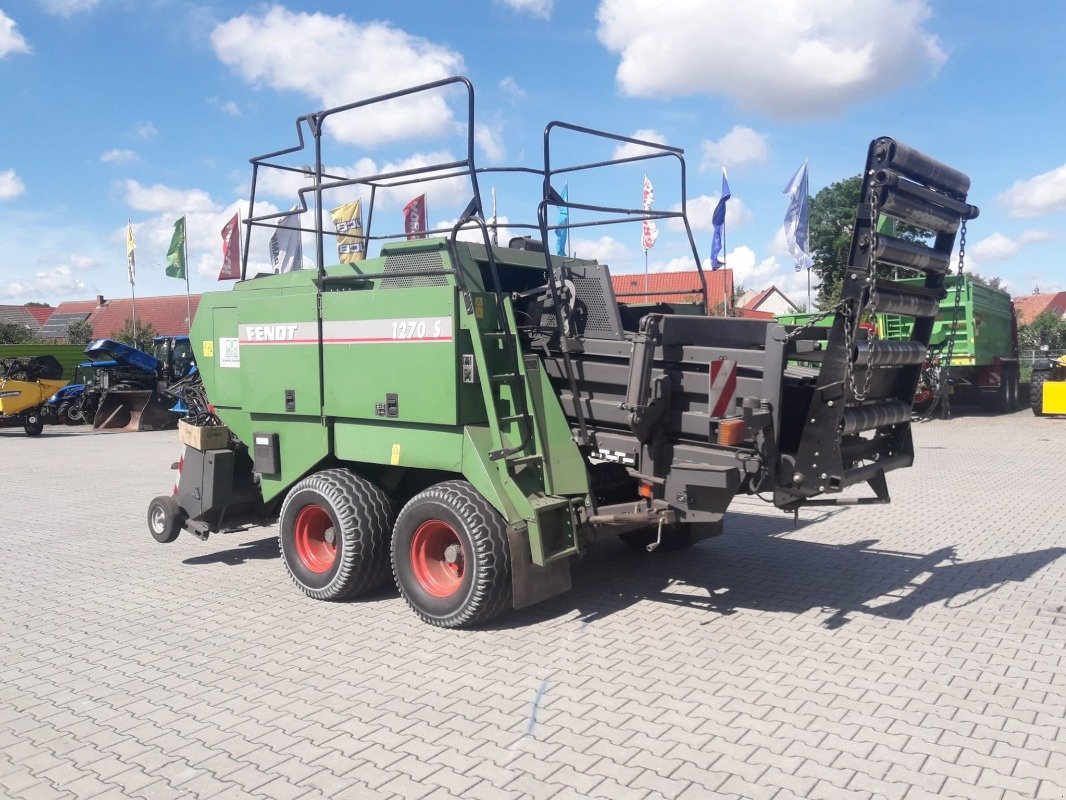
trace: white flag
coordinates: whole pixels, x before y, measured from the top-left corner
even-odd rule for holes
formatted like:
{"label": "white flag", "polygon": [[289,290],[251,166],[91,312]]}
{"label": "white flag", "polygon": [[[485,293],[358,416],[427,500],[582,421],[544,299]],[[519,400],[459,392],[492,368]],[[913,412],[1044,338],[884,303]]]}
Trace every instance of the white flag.
{"label": "white flag", "polygon": [[[659,231],[656,222],[652,219],[644,219],[642,226],[642,235],[641,240],[643,251],[649,251],[654,245],[659,235]],[[652,184],[648,177],[644,176],[642,196],[642,204],[645,211],[651,210],[654,199],[654,192]]]}
{"label": "white flag", "polygon": [[296,211],[295,205],[291,212],[280,221],[277,229],[270,239],[270,248],[271,260],[276,272],[283,273],[302,269],[303,263],[301,230],[299,230],[301,213]]}
{"label": "white flag", "polygon": [[808,252],[809,225],[807,160],[803,162],[783,191],[788,196],[789,200],[784,221],[784,229],[787,249],[794,258],[796,271],[812,268],[813,262]]}

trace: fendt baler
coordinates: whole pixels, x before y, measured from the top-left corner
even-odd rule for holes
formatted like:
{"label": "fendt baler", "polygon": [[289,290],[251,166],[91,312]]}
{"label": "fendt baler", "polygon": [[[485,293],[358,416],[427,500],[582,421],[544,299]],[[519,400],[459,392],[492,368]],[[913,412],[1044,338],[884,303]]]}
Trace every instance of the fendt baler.
{"label": "fendt baler", "polygon": [[[373,590],[393,576],[402,595],[423,621],[450,628],[482,622],[509,608],[530,605],[570,588],[570,561],[601,537],[616,535],[640,550],[676,549],[723,532],[723,516],[736,493],[767,494],[784,511],[810,504],[888,502],[885,473],[912,464],[910,408],[957,230],[978,211],[966,203],[966,176],[888,138],[870,146],[843,297],[829,327],[786,328],[771,322],[706,316],[707,297],[701,274],[696,308],[619,303],[603,263],[547,253],[548,219],[553,206],[607,215],[609,223],[675,218],[684,224],[697,271],[700,263],[684,211],[636,210],[567,201],[551,185],[560,174],[661,157],[686,169],[679,149],[558,122],[544,130],[544,167],[530,170],[542,184],[534,236],[517,237],[506,247],[493,244],[481,201],[473,144],[473,89],[464,78],[455,78],[301,117],[298,146],[253,159],[252,200],[259,172],[303,148],[305,128],[315,141],[315,165],[291,170],[307,177],[300,200],[311,201],[318,267],[242,280],[231,291],[205,294],[190,333],[212,410],[231,433],[228,443],[186,445],[173,497],[156,497],[148,511],[151,533],[168,542],[184,528],[204,539],[208,533],[278,520],[282,559],[294,583],[310,597],[336,601]],[[322,168],[321,134],[333,115],[459,85],[468,95],[466,159],[359,178],[331,175]],[[473,200],[453,228],[419,239],[370,235],[370,216],[360,244],[386,239],[376,257],[326,267],[323,216],[330,192],[362,186],[374,193],[445,174],[469,179]],[[561,167],[552,161],[552,137],[560,132],[647,148],[648,156]],[[880,310],[916,318],[909,342],[868,342],[859,319]],[[877,234],[873,224],[884,213],[934,233],[928,247]],[[902,285],[878,276],[879,264],[924,274],[924,285]],[[255,215],[254,204],[246,221],[245,255],[253,226],[275,227],[282,214]],[[869,496],[841,497],[846,488],[868,483]],[[480,243],[458,238],[468,225],[480,232]]]}

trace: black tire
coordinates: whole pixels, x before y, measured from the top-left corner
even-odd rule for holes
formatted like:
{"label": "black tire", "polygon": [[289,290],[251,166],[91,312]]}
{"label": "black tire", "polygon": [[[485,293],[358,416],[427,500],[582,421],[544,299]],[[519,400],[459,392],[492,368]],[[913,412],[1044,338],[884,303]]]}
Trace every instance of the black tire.
{"label": "black tire", "polygon": [[315,473],[296,484],[290,491],[281,508],[279,523],[279,545],[283,561],[294,584],[312,598],[330,601],[344,600],[376,589],[386,582],[389,576],[389,538],[393,517],[390,499],[380,488],[346,469],[338,468]]}
{"label": "black tire", "polygon": [[406,602],[423,621],[439,627],[458,628],[485,622],[512,608],[512,578],[506,522],[496,509],[466,481],[452,480],[432,486],[412,498],[398,514],[392,541],[392,570],[397,585]]}
{"label": "black tire", "polygon": [[1011,412],[1017,411],[1019,404],[1019,374],[1017,369],[1012,368],[1009,373],[1008,392],[1009,396],[1008,401],[1008,410]]}
{"label": "black tire", "polygon": [[1044,416],[1043,407],[1043,388],[1048,376],[1045,372],[1039,372],[1033,371],[1030,386],[1030,406],[1034,415],[1039,416]]}
{"label": "black tire", "polygon": [[183,514],[176,500],[170,496],[158,496],[152,500],[148,508],[148,525],[150,534],[158,543],[169,543],[174,541],[182,531]]}
{"label": "black tire", "polygon": [[[675,525],[664,526],[661,543],[656,550],[666,552],[681,550],[693,546],[697,541],[686,524],[680,523]],[[658,529],[653,527],[620,534],[619,539],[631,550],[647,553],[647,547],[658,539]]]}
{"label": "black tire", "polygon": [[24,430],[27,436],[36,437],[42,433],[44,426],[43,416],[39,408],[26,413],[24,424]]}

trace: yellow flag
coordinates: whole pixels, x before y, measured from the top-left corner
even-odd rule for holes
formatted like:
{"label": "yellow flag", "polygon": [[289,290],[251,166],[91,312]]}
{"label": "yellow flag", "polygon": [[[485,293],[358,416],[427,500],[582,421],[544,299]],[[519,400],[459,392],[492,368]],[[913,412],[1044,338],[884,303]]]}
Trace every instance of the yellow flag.
{"label": "yellow flag", "polygon": [[338,234],[337,240],[339,259],[341,263],[351,263],[364,260],[366,256],[366,243],[364,238],[361,217],[361,201],[357,200],[334,209],[330,213]]}
{"label": "yellow flag", "polygon": [[135,248],[134,235],[132,223],[128,220],[127,235],[127,249],[128,275],[129,282],[131,286],[135,284]]}

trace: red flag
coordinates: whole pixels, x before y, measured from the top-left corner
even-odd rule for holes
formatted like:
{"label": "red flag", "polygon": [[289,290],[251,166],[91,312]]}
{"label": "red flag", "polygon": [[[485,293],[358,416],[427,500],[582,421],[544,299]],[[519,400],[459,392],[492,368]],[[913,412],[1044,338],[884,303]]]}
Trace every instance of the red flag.
{"label": "red flag", "polygon": [[235,280],[241,277],[239,222],[239,217],[236,212],[233,217],[226,224],[221,231],[223,259],[221,269],[217,280]]}
{"label": "red flag", "polygon": [[427,230],[426,195],[422,194],[409,202],[404,208],[404,224],[408,240],[413,239],[424,238]]}

